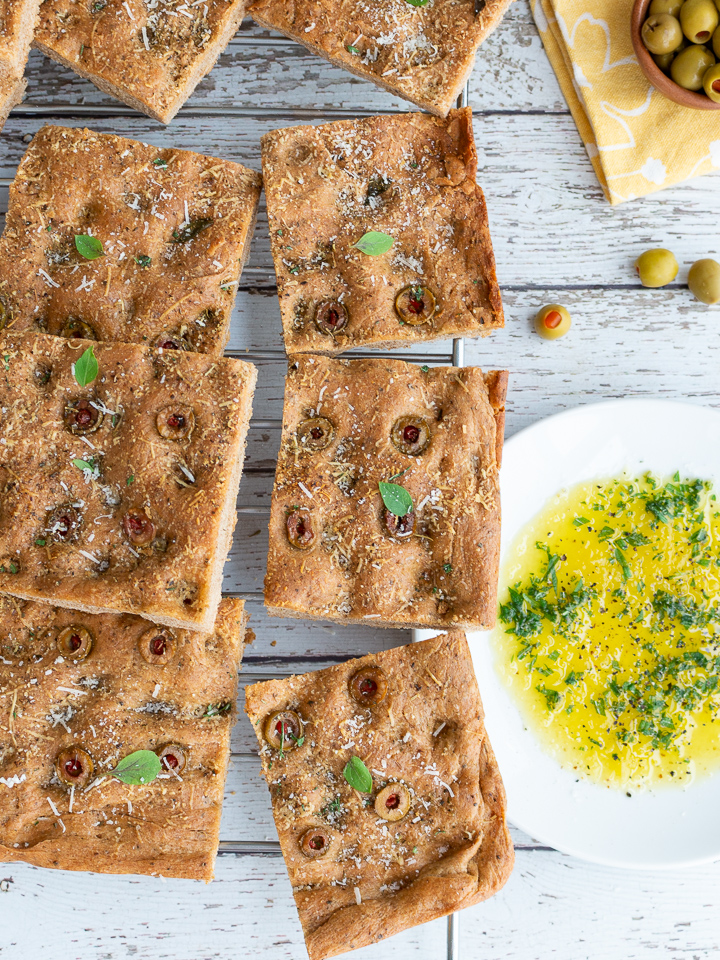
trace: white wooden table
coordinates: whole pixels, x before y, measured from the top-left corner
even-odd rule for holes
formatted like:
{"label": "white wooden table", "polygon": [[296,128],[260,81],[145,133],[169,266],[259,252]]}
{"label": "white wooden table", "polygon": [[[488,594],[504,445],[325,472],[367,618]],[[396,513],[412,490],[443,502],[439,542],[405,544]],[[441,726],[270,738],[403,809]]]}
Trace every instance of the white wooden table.
{"label": "white wooden table", "polygon": [[[710,176],[614,210],[605,202],[543,51],[525,0],[517,0],[499,30],[483,47],[470,85],[482,185],[485,189],[507,319],[506,329],[485,340],[466,343],[465,363],[510,369],[507,436],[537,419],[576,404],[629,395],[687,398],[698,404],[720,405],[720,309],[700,309],[684,287],[688,264],[702,256],[720,255],[720,176]],[[0,864],[0,957],[4,960],[153,960],[306,959],[303,941],[279,849],[249,723],[243,715],[235,729],[216,874],[213,884],[67,873]],[[259,137],[267,130],[292,124],[408,109],[408,104],[315,58],[295,44],[260,30],[248,20],[211,74],[168,129],[136,114],[37,53],[31,56],[28,98],[12,115],[0,139],[0,203],[7,208],[7,184],[31,136],[46,122],[78,125],[237,160],[259,169]],[[461,915],[462,958],[556,958],[604,960],[657,957],[662,952],[695,959],[720,951],[720,864],[671,874],[635,873],[588,865],[543,847],[516,830],[517,862],[514,875],[500,896]],[[225,587],[246,597],[257,639],[244,658],[243,682],[305,671],[410,640],[410,634],[267,619],[261,601],[270,492],[279,432],[285,367],[266,220],[262,214],[238,297],[230,351],[258,364],[260,372],[233,551],[225,572]],[[355,954],[358,960],[441,960],[445,955],[446,924],[442,919]],[[639,289],[631,263],[643,248],[669,245],[684,265],[677,283],[660,292]],[[573,332],[561,342],[547,343],[532,333],[531,318],[539,304],[565,302],[574,316]],[[413,351],[419,362],[448,361],[449,342]]]}

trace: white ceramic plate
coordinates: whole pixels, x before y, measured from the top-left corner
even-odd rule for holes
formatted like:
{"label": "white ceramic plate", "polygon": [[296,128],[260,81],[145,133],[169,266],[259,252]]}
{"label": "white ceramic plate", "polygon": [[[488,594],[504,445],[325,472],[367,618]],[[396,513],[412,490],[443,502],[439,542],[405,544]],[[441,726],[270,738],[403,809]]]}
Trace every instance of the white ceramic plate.
{"label": "white ceramic plate", "polygon": [[[629,797],[623,792],[580,780],[545,752],[532,732],[526,729],[516,705],[495,671],[493,651],[486,633],[468,635],[486,714],[486,724],[508,794],[508,819],[538,841],[591,862],[634,868],[670,868],[720,859],[720,774],[701,779],[686,788],[634,793]],[[501,565],[520,529],[534,517],[557,491],[583,481],[613,476],[625,470],[635,473],[649,470],[663,477],[675,473],[712,480],[720,490],[720,412],[684,403],[656,400],[619,400],[576,408],[539,422],[513,436],[505,446],[501,476],[503,520]]]}

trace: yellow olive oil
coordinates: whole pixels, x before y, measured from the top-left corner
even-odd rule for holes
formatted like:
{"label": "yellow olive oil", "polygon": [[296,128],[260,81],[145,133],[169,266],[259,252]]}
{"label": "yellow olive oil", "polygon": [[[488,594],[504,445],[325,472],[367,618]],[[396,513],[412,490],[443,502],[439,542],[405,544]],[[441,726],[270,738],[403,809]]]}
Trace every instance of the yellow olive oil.
{"label": "yellow olive oil", "polygon": [[637,478],[622,477],[582,484],[558,494],[518,536],[502,569],[498,625],[492,637],[497,667],[528,725],[560,763],[588,779],[619,788],[687,784],[695,777],[720,768],[720,509],[709,482],[675,478],[662,482],[649,475]]}

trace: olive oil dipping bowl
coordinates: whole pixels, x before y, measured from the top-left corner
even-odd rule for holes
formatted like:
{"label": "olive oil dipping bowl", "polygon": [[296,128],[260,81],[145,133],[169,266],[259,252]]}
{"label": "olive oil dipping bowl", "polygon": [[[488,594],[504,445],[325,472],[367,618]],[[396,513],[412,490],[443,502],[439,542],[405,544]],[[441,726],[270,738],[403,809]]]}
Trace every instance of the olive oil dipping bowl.
{"label": "olive oil dipping bowl", "polygon": [[631,18],[631,36],[634,49],[642,72],[655,89],[668,99],[684,107],[701,110],[720,110],[720,104],[713,101],[702,92],[695,92],[682,88],[659,68],[644,45],[641,34],[642,27],[647,17],[651,0],[635,0]]}

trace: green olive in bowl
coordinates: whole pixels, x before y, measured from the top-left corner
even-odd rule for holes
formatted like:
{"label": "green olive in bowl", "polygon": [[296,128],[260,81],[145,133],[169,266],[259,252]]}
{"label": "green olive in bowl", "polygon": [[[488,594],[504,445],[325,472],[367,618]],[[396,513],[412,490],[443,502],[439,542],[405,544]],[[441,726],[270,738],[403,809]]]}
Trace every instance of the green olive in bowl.
{"label": "green olive in bowl", "polygon": [[715,57],[705,46],[693,44],[680,52],[675,58],[671,66],[671,76],[674,82],[684,89],[694,91],[700,91],[703,86],[703,77],[708,68],[715,64]]}
{"label": "green olive in bowl", "polygon": [[642,36],[643,42],[651,54],[660,55],[674,52],[681,45],[683,38],[683,32],[679,21],[669,14],[660,14],[649,17],[642,26]]}
{"label": "green olive in bowl", "polygon": [[720,14],[713,0],[685,0],[681,8],[679,18],[682,29],[686,37],[694,44],[702,44],[711,40],[712,36],[720,21]]}

